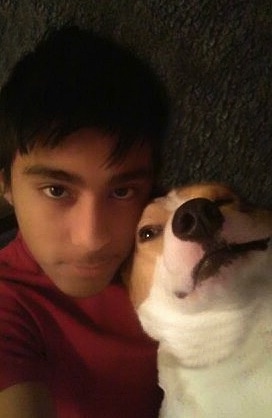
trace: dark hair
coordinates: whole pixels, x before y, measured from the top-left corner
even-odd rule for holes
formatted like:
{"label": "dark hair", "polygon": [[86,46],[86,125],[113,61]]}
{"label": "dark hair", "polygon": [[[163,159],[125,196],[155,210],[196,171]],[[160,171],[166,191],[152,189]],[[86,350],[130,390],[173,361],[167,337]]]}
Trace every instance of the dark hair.
{"label": "dark hair", "polygon": [[161,82],[148,65],[134,55],[127,49],[106,38],[101,37],[90,30],[86,30],[74,27],[64,27],[49,34],[39,43],[34,51],[27,54],[16,65],[7,82],[3,87],[0,96],[0,169],[3,169],[6,181],[10,181],[10,168],[16,152],[28,153],[38,141],[44,146],[56,147],[65,136],[83,127],[94,127],[117,136],[118,140],[112,156],[115,161],[125,155],[135,141],[149,141],[154,153],[154,164],[159,161],[161,142],[168,124],[168,101],[166,92]]}

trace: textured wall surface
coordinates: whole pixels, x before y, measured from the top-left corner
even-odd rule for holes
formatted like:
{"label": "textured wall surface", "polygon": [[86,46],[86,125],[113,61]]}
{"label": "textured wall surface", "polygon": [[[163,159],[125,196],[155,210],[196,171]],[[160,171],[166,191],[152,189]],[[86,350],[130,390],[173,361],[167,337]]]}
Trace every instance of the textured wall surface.
{"label": "textured wall surface", "polygon": [[193,181],[212,180],[226,181],[253,203],[272,208],[272,114],[272,1],[252,0],[110,0],[0,0],[0,85],[5,81],[11,67],[24,52],[32,48],[47,29],[67,22],[76,23],[111,35],[148,59],[164,80],[169,90],[173,105],[173,118],[168,137],[165,152],[165,162],[162,180],[166,185],[175,185]]}

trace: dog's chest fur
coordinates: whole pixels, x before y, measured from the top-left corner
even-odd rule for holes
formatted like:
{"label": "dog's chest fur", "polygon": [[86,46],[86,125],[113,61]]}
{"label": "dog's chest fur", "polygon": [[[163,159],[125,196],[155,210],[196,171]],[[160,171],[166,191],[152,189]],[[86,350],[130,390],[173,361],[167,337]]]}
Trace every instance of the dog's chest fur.
{"label": "dog's chest fur", "polygon": [[272,349],[272,310],[269,303],[262,303],[255,319],[254,324],[246,340],[242,342],[240,347],[227,359],[206,367],[183,367],[177,356],[170,354],[167,347],[162,343],[159,348],[158,357],[159,381],[165,395],[160,414],[160,418],[271,418],[272,414]]}

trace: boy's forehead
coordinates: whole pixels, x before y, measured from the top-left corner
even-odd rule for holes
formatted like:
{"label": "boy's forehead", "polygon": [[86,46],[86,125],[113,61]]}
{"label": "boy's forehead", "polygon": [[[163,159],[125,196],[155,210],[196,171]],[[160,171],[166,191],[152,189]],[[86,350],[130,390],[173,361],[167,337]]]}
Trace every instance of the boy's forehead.
{"label": "boy's forehead", "polygon": [[37,143],[34,148],[26,154],[21,154],[17,151],[13,166],[26,174],[39,176],[58,177],[69,180],[69,175],[75,179],[83,173],[85,175],[89,172],[93,173],[98,169],[100,173],[106,171],[113,176],[119,174],[130,177],[138,177],[151,176],[153,165],[151,147],[146,143],[135,143],[121,158],[113,159],[111,158],[116,139],[113,137],[92,129],[85,129],[70,135],[57,146],[53,148]]}

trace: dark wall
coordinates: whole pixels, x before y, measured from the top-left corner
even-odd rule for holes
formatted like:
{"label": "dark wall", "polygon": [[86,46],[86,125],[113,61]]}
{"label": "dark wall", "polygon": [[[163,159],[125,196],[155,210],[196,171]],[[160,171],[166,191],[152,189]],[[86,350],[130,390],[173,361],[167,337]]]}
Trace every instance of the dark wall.
{"label": "dark wall", "polygon": [[202,180],[219,180],[227,182],[253,203],[272,208],[272,66],[272,1],[252,0],[114,0],[39,0],[0,0],[0,85],[5,80],[10,68],[24,51],[31,49],[44,31],[55,25],[59,26],[68,21],[92,28],[111,35],[148,59],[167,84],[173,103],[173,118],[168,137],[165,152],[165,163],[162,180],[167,186]]}

